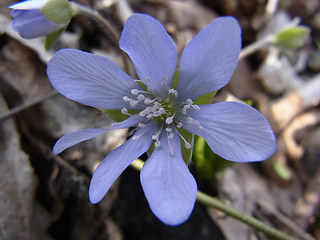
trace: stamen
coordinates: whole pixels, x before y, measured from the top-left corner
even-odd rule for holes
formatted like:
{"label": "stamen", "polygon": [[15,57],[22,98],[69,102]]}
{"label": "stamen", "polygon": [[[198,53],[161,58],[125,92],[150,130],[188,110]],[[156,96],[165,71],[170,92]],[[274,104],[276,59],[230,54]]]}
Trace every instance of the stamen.
{"label": "stamen", "polygon": [[189,149],[191,148],[191,144],[188,142],[186,140],[179,132],[180,131],[177,131],[179,136],[181,137],[185,144],[185,146],[188,150]]}

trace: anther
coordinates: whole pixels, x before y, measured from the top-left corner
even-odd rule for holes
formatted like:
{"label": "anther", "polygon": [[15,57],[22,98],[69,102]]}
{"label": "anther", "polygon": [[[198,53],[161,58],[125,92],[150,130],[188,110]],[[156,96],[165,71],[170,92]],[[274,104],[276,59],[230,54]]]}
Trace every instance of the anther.
{"label": "anther", "polygon": [[193,123],[195,127],[199,130],[203,128],[202,127],[199,121],[198,120],[194,120]]}
{"label": "anther", "polygon": [[134,100],[130,100],[130,102],[129,102],[131,107],[133,107],[137,106],[138,102],[139,101]]}
{"label": "anther", "polygon": [[189,149],[191,148],[191,144],[189,142],[185,142],[185,146],[188,150]]}
{"label": "anther", "polygon": [[124,96],[123,99],[125,102],[129,102],[131,100],[128,96]]}
{"label": "anther", "polygon": [[174,89],[170,89],[167,91],[171,94],[174,94],[175,97],[178,97],[178,92]]}
{"label": "anther", "polygon": [[164,130],[167,132],[172,132],[173,129],[168,127]]}
{"label": "anther", "polygon": [[156,117],[160,116],[162,114],[158,111],[157,111],[153,113],[153,116]]}
{"label": "anther", "polygon": [[139,101],[143,101],[145,98],[146,97],[142,94],[139,94],[137,97],[137,98]]}
{"label": "anther", "polygon": [[200,110],[200,107],[197,105],[191,105],[193,109],[194,108],[196,110]]}
{"label": "anther", "polygon": [[174,155],[174,151],[172,147],[170,149],[170,153],[173,157]]}
{"label": "anther", "polygon": [[128,136],[132,136],[135,132],[136,129],[131,130],[128,134]]}
{"label": "anther", "polygon": [[187,119],[188,123],[193,123],[193,118],[192,117],[188,117]]}
{"label": "anther", "polygon": [[190,105],[184,105],[183,108],[185,109],[189,109],[190,107]]}
{"label": "anther", "polygon": [[128,110],[126,108],[122,108],[121,111],[122,114],[127,115],[128,114]]}
{"label": "anther", "polygon": [[185,102],[187,105],[191,105],[193,102],[189,97]]}
{"label": "anther", "polygon": [[159,108],[161,105],[159,102],[155,101],[154,104],[155,107]]}
{"label": "anther", "polygon": [[160,147],[160,140],[157,140],[155,143],[155,147]]}
{"label": "anther", "polygon": [[131,92],[133,95],[138,95],[139,94],[139,90],[137,89],[132,89]]}
{"label": "anther", "polygon": [[174,136],[174,135],[171,131],[168,135],[168,139],[172,139]]}
{"label": "anther", "polygon": [[173,117],[175,116],[170,116],[172,117],[168,117],[166,120],[166,124],[168,124],[168,125],[172,123],[173,121]]}
{"label": "anther", "polygon": [[166,113],[165,109],[161,107],[162,108],[159,108],[158,112],[161,114],[165,114]]}
{"label": "anther", "polygon": [[155,100],[152,100],[148,98],[147,97],[144,101],[144,104],[149,105]]}

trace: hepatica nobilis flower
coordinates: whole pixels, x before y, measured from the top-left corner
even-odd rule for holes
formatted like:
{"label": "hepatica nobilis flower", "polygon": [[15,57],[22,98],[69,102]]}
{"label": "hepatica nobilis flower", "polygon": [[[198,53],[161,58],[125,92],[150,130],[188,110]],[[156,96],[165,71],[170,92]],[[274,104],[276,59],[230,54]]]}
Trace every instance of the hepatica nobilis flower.
{"label": "hepatica nobilis flower", "polygon": [[58,154],[69,147],[103,133],[110,129],[134,127],[136,131],[127,141],[107,155],[95,171],[90,184],[89,193],[90,201],[95,204],[102,199],[113,183],[128,166],[154,144],[154,150],[142,168],[140,179],[146,197],[153,213],[166,224],[173,225],[180,224],[188,218],[193,208],[196,199],[197,185],[182,156],[182,149],[190,149],[193,145],[182,135],[183,130],[203,137],[215,153],[228,160],[238,162],[260,161],[269,157],[275,151],[275,137],[267,121],[260,113],[250,106],[236,102],[196,105],[197,98],[219,89],[227,84],[236,67],[241,46],[241,31],[238,23],[233,17],[221,17],[213,21],[189,42],[182,53],[179,74],[175,84],[174,77],[177,61],[177,53],[173,42],[161,24],[149,15],[135,14],[129,18],[125,24],[120,41],[120,48],[128,54],[134,63],[139,80],[134,80],[124,72],[110,59],[76,50],[67,49],[57,52],[48,64],[48,77],[55,89],[68,98],[83,104],[97,108],[110,109],[117,109],[128,118],[105,129],[88,129],[71,133],[58,140],[54,148],[54,153]]}
{"label": "hepatica nobilis flower", "polygon": [[[75,14],[71,4],[66,0],[27,0],[8,6],[12,9],[10,13],[13,18],[12,25],[13,29],[19,33],[22,38],[29,39],[36,38],[48,35],[57,31],[65,29],[73,15]],[[54,21],[49,19],[53,15]]]}

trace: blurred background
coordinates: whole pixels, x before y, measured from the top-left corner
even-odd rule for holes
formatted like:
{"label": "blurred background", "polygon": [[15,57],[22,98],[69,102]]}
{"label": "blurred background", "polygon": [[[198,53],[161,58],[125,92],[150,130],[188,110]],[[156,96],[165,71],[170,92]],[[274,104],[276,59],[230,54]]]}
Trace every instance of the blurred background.
{"label": "blurred background", "polygon": [[[79,240],[164,239],[267,240],[266,236],[216,210],[197,203],[189,220],[177,227],[169,227],[160,222],[151,212],[140,185],[139,172],[129,167],[115,183],[105,198],[98,205],[92,205],[88,199],[88,185],[94,169],[105,156],[127,138],[127,130],[112,130],[103,135],[77,145],[56,156],[52,155],[52,148],[56,140],[65,134],[81,129],[107,127],[112,122],[98,110],[75,103],[54,92],[46,76],[46,63],[56,51],[62,48],[75,48],[109,57],[124,69],[121,53],[102,27],[92,18],[82,15],[73,18],[66,32],[62,34],[53,49],[45,52],[43,39],[24,40],[12,30],[9,6],[18,1],[10,0],[1,0],[0,7],[0,239],[7,240],[31,239],[38,240]],[[201,139],[196,139],[194,154],[190,168],[197,181],[199,190],[217,197],[224,202],[277,228],[300,239],[320,239],[320,111],[319,107],[320,93],[320,4],[319,0],[176,0],[77,0],[78,3],[97,9],[115,28],[120,33],[127,16],[133,12],[147,13],[161,21],[173,39],[180,54],[189,40],[216,17],[230,15],[238,19],[242,28],[242,43],[244,48],[288,25],[297,16],[310,33],[298,47],[292,48],[267,44],[241,59],[230,83],[216,94],[213,101],[240,100],[250,104],[263,113],[270,122],[277,138],[278,151],[269,159],[261,163],[241,164],[227,164],[212,153]],[[134,76],[134,71],[131,66],[129,73]]]}

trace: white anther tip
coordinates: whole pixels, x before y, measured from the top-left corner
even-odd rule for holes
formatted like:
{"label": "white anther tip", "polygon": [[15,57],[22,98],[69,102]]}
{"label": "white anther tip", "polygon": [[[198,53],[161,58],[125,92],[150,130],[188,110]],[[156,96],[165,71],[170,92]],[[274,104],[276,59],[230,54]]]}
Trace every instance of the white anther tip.
{"label": "white anther tip", "polygon": [[138,95],[139,91],[136,89],[132,89],[131,92],[133,95]]}
{"label": "white anther tip", "polygon": [[168,117],[166,120],[166,124],[171,124],[173,121],[173,117]]}
{"label": "white anther tip", "polygon": [[158,139],[155,143],[155,147],[160,147],[160,141]]}
{"label": "white anther tip", "polygon": [[128,110],[126,108],[122,108],[121,111],[121,113],[125,115],[128,114]]}
{"label": "white anther tip", "polygon": [[185,142],[185,146],[188,150],[189,149],[191,148],[191,144],[189,142]]}

